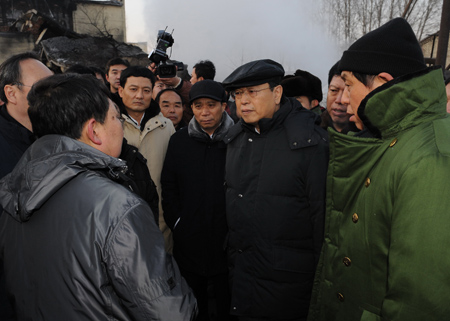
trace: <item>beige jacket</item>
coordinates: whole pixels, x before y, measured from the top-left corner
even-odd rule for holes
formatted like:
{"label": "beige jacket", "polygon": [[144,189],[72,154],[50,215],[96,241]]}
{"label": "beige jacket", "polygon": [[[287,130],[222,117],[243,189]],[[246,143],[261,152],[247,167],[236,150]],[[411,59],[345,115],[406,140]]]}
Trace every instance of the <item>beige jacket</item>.
{"label": "beige jacket", "polygon": [[175,131],[174,127],[171,121],[160,113],[148,120],[143,131],[131,120],[129,116],[123,115],[125,119],[124,126],[124,135],[130,145],[137,147],[139,151],[147,160],[147,165],[151,176],[157,188],[159,199],[159,226],[164,236],[166,249],[171,254],[173,246],[171,231],[166,224],[163,217],[163,213],[161,203],[161,185],[160,181],[162,169],[170,137]]}

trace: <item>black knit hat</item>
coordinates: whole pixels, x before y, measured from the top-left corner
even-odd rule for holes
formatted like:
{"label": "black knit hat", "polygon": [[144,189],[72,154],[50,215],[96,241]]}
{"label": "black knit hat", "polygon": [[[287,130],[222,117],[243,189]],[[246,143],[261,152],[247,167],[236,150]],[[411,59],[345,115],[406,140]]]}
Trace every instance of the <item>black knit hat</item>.
{"label": "black knit hat", "polygon": [[191,105],[195,99],[202,98],[210,98],[220,102],[227,102],[227,97],[226,92],[221,84],[215,81],[207,79],[208,80],[203,80],[196,83],[192,86],[189,95],[189,102]]}
{"label": "black knit hat", "polygon": [[239,67],[228,76],[222,83],[227,90],[231,90],[243,87],[247,87],[254,86],[270,82],[274,82],[279,84],[284,74],[284,70],[281,64],[269,59],[266,59],[249,62]]}
{"label": "black knit hat", "polygon": [[339,65],[339,71],[346,71],[356,72],[364,74],[375,75],[384,72],[391,74],[394,78],[426,68],[423,53],[416,37],[411,27],[405,19],[401,18],[395,18],[382,26],[366,34],[352,44],[347,51],[344,52]]}
{"label": "black knit hat", "polygon": [[284,94],[288,97],[292,97],[305,96],[313,98],[311,99],[316,99],[320,102],[323,98],[321,82],[319,78],[306,71],[301,70],[297,70],[293,76],[286,76],[281,82],[283,89]]}

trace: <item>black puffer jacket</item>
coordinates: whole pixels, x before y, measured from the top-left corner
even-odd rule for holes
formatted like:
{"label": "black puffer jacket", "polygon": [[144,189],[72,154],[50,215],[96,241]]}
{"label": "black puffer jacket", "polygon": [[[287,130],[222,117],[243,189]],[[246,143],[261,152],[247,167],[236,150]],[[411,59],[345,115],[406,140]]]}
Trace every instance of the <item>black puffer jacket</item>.
{"label": "black puffer jacket", "polygon": [[325,186],[328,157],[327,133],[318,126],[320,119],[317,115],[301,107],[294,98],[285,101],[271,119],[259,120],[260,134],[256,132],[253,126],[240,122],[231,128],[225,140],[228,144],[226,166],[227,200],[227,216],[229,229],[228,250],[232,299],[232,313],[238,316],[246,316],[259,319],[294,320],[305,320],[307,316],[315,269],[320,253],[323,237],[325,202]]}
{"label": "black puffer jacket", "polygon": [[171,257],[165,253],[163,238],[151,215],[149,206],[138,196],[112,180],[121,177],[118,173],[126,167],[122,160],[108,156],[87,145],[64,136],[50,135],[43,137],[30,147],[11,174],[0,181],[0,198],[4,211],[0,219],[0,257],[4,262],[8,294],[19,320],[190,320],[196,306],[194,296],[180,275],[178,268]]}

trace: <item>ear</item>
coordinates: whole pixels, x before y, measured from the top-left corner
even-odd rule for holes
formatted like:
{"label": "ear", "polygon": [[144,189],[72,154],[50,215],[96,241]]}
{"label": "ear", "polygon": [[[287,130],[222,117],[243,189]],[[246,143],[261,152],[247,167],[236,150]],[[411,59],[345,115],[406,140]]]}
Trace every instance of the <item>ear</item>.
{"label": "ear", "polygon": [[377,75],[377,77],[382,83],[385,83],[394,79],[394,77],[390,74],[386,72],[383,72]]}
{"label": "ear", "polygon": [[8,101],[4,103],[8,103],[17,104],[17,101],[16,92],[18,88],[11,85],[5,85],[4,88],[4,92]]}
{"label": "ear", "polygon": [[226,110],[227,104],[228,103],[224,102],[222,104],[222,112]]}
{"label": "ear", "polygon": [[82,131],[81,136],[79,140],[93,147],[95,147],[95,145],[101,145],[102,143],[101,137],[99,135],[99,125],[100,125],[94,118],[90,118],[85,124],[82,129]]}
{"label": "ear", "polygon": [[277,85],[279,86],[274,87],[273,92],[275,96],[275,102],[277,105],[280,104],[281,99],[283,92],[283,87],[281,85]]}
{"label": "ear", "polygon": [[109,77],[107,73],[105,76],[107,81],[110,82],[109,79]]}
{"label": "ear", "polygon": [[200,77],[196,80],[199,81],[203,81],[204,79],[204,77]]}
{"label": "ear", "polygon": [[319,105],[319,101],[317,99],[313,99],[311,102],[311,108],[313,108]]}
{"label": "ear", "polygon": [[118,91],[120,97],[123,98],[123,87],[121,86],[119,86]]}

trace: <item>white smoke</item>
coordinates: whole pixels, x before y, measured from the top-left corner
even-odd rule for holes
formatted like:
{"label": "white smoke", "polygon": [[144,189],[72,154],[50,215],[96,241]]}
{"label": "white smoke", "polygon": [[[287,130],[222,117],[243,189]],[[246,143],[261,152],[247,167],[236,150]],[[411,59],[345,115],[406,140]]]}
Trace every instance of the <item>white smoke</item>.
{"label": "white smoke", "polygon": [[216,80],[221,81],[240,65],[253,60],[268,58],[283,64],[286,74],[291,74],[297,69],[307,70],[320,78],[326,87],[328,70],[339,59],[341,54],[336,43],[326,35],[325,30],[317,18],[319,1],[309,0],[230,0],[224,1],[190,0],[173,0],[169,1],[153,0],[125,0],[127,25],[127,42],[148,42],[149,52],[155,47],[158,30],[168,27],[167,32],[174,30],[174,42],[171,58],[188,64],[188,70],[191,74],[192,66],[198,61],[208,59],[214,63],[217,71]]}

